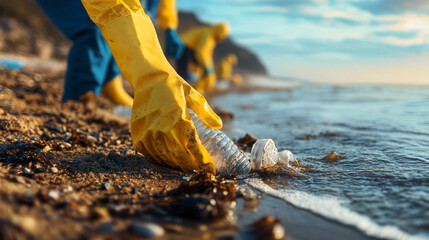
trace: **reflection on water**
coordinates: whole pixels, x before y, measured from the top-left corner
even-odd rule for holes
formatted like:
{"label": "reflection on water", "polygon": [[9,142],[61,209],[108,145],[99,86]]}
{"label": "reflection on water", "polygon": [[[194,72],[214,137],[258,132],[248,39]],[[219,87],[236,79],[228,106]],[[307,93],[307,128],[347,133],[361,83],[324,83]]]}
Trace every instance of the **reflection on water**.
{"label": "reflection on water", "polygon": [[[241,137],[245,131],[261,138],[272,138],[278,144],[279,150],[290,149],[300,160],[313,166],[314,170],[305,174],[305,177],[296,177],[274,176],[265,182],[274,188],[303,191],[318,196],[332,196],[341,200],[352,211],[368,217],[379,225],[392,225],[411,234],[429,234],[429,88],[400,86],[331,86],[309,85],[295,88],[293,91],[259,92],[243,94],[232,93],[215,100],[214,105],[235,113],[235,117],[229,128],[231,137]],[[331,151],[335,151],[347,158],[332,162],[320,160]]]}

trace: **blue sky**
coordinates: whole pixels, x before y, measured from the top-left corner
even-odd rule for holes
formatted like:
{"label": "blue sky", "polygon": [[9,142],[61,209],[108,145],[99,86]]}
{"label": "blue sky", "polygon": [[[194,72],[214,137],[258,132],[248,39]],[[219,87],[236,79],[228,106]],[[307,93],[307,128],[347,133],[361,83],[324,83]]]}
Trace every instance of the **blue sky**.
{"label": "blue sky", "polygon": [[273,76],[284,76],[315,81],[346,83],[374,83],[429,84],[429,0],[205,0],[201,1],[191,0],[178,0],[178,8],[182,10],[193,11],[204,21],[213,23],[226,20],[231,26],[233,39],[257,52]]}

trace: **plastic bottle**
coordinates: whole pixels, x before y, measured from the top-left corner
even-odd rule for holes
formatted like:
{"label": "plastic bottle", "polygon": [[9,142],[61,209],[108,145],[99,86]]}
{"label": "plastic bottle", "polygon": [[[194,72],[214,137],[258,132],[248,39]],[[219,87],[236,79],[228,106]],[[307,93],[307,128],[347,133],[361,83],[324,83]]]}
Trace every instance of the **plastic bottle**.
{"label": "plastic bottle", "polygon": [[190,109],[188,109],[197,131],[202,144],[211,156],[216,168],[216,173],[219,175],[238,175],[245,174],[249,173],[251,169],[249,160],[246,156],[235,144],[228,136],[221,131],[210,128],[202,122],[200,118]]}
{"label": "plastic bottle", "polygon": [[289,150],[285,150],[281,152],[278,152],[277,147],[272,139],[258,139],[254,144],[251,150],[251,169],[256,170],[273,166],[280,162],[289,166],[289,161],[296,161],[295,157]]}

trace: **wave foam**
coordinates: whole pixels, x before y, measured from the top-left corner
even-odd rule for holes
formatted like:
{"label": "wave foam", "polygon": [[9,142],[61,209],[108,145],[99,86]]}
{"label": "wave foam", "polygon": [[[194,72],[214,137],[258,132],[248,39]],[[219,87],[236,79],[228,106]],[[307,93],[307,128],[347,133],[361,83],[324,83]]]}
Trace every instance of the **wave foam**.
{"label": "wave foam", "polygon": [[412,235],[404,232],[395,226],[388,225],[384,226],[379,225],[366,216],[358,214],[343,206],[343,202],[334,197],[324,196],[315,196],[304,192],[293,190],[276,190],[267,185],[261,180],[261,179],[251,178],[244,181],[252,187],[258,190],[274,197],[280,198],[296,207],[308,210],[314,213],[347,225],[353,226],[370,236],[381,238],[394,239],[420,239],[428,239],[429,235]]}

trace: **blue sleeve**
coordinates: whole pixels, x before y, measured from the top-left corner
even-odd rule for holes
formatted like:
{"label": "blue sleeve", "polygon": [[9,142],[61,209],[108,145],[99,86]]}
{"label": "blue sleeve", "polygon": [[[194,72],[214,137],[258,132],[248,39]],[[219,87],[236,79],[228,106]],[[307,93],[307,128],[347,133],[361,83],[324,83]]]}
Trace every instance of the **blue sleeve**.
{"label": "blue sleeve", "polygon": [[149,15],[152,20],[155,20],[157,16],[157,12],[160,0],[147,0],[146,4],[146,8],[145,10],[148,15]]}

